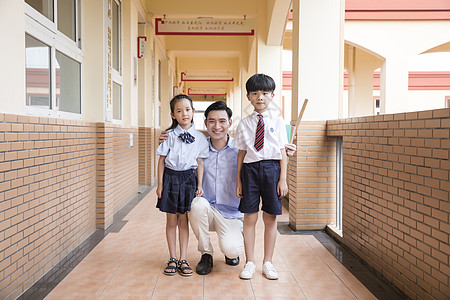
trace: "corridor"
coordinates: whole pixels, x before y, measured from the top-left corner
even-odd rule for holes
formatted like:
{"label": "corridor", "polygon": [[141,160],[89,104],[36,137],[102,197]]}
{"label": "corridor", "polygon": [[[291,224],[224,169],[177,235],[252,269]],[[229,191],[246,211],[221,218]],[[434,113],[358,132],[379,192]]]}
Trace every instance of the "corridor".
{"label": "corridor", "polygon": [[[223,255],[219,250],[216,235],[212,234],[215,251],[213,272],[206,276],[195,275],[187,278],[177,275],[173,277],[165,276],[162,272],[168,258],[165,237],[165,215],[155,208],[156,197],[153,189],[139,201],[134,201],[136,205],[130,209],[122,221],[115,221],[112,229],[80,263],[66,261],[64,266],[59,266],[61,270],[66,269],[71,265],[75,267],[44,299],[235,299],[394,299],[403,298],[381,282],[377,283],[377,278],[373,276],[372,284],[378,284],[377,298],[345,268],[313,235],[292,233],[278,234],[274,262],[280,276],[279,280],[271,281],[264,278],[261,274],[261,268],[263,253],[263,225],[260,217],[257,227],[256,257],[257,272],[252,280],[245,281],[238,278],[243,262],[237,267],[226,266]],[[196,239],[191,230],[188,254],[188,260],[194,269],[200,256],[196,249]],[[25,299],[37,299],[46,295],[38,293],[52,284],[41,280],[40,286],[35,286],[20,298]],[[288,213],[285,209],[283,215],[278,219],[280,225],[288,221]],[[119,224],[120,230],[114,230]],[[348,256],[344,260],[350,261]]]}

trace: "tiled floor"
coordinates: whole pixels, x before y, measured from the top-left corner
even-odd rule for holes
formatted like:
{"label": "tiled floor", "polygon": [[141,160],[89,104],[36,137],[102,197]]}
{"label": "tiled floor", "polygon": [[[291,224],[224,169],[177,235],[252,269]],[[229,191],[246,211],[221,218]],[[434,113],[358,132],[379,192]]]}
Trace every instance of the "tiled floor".
{"label": "tiled floor", "polygon": [[[173,276],[165,276],[162,271],[168,258],[165,236],[165,215],[155,208],[155,192],[151,190],[124,219],[127,223],[117,232],[110,232],[44,299],[200,299],[357,299],[378,299],[334,257],[314,235],[299,234],[278,234],[275,254],[273,262],[280,276],[279,280],[271,281],[264,278],[261,274],[261,267],[263,255],[263,226],[261,218],[258,222],[256,248],[257,272],[252,280],[245,281],[238,278],[243,264],[233,267],[225,264],[223,255],[219,249],[216,235],[212,234],[212,241],[215,249],[213,273],[205,276],[195,274],[191,277]],[[194,269],[200,257],[195,236],[191,231],[187,258]],[[286,213],[278,219],[287,223],[288,217]]]}

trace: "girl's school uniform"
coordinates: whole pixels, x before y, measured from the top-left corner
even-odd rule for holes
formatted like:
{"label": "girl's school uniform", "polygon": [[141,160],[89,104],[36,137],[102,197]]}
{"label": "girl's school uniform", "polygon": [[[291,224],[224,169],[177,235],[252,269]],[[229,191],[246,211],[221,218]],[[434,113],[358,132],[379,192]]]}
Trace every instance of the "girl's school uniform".
{"label": "girl's school uniform", "polygon": [[179,213],[183,214],[190,210],[192,199],[194,198],[197,186],[196,170],[198,166],[197,162],[197,158],[207,158],[209,154],[209,143],[204,135],[192,126],[187,130],[182,129],[179,124],[175,129],[168,131],[168,139],[159,145],[157,151],[157,155],[166,156],[163,178],[163,189],[161,198],[158,198],[156,207],[161,211],[174,214]]}

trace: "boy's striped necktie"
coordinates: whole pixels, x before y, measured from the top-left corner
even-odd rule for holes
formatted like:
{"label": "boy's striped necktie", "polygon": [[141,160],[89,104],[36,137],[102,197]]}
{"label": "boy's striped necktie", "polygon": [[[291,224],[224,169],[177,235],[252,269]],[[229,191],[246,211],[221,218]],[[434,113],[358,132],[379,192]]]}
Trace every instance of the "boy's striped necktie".
{"label": "boy's striped necktie", "polygon": [[255,146],[256,151],[260,151],[263,148],[264,144],[264,133],[265,129],[263,117],[261,114],[259,114],[257,115],[259,119],[257,125],[255,141],[254,148]]}

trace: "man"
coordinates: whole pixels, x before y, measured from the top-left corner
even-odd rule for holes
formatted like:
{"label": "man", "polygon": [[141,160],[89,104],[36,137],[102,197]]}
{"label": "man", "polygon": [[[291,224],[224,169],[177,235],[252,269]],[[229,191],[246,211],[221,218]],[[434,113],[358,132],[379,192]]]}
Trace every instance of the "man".
{"label": "man", "polygon": [[[238,149],[234,148],[234,140],[229,136],[228,131],[232,123],[232,112],[223,101],[217,101],[209,106],[205,112],[205,123],[209,137],[210,146],[208,158],[204,160],[203,197],[197,197],[193,199],[189,216],[191,227],[198,240],[198,250],[203,254],[196,268],[196,272],[200,275],[205,275],[211,272],[213,265],[213,250],[210,240],[210,231],[216,231],[219,239],[219,247],[224,254],[226,264],[234,266],[239,264],[239,257],[244,249],[242,230],[243,226],[243,215],[238,209],[241,200],[235,194],[236,186],[237,162]],[[286,146],[289,155],[293,155],[296,149],[296,145],[290,144]],[[160,141],[165,140],[165,134],[161,134]]]}

